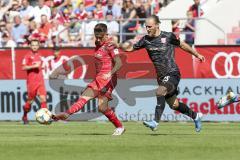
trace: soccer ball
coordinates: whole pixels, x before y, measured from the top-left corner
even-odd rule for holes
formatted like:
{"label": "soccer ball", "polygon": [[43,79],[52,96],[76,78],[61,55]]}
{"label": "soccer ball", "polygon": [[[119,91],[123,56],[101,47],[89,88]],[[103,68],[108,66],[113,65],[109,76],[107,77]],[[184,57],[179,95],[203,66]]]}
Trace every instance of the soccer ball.
{"label": "soccer ball", "polygon": [[46,108],[42,108],[38,110],[35,115],[36,119],[37,122],[41,124],[51,124],[52,120],[51,122],[52,113]]}

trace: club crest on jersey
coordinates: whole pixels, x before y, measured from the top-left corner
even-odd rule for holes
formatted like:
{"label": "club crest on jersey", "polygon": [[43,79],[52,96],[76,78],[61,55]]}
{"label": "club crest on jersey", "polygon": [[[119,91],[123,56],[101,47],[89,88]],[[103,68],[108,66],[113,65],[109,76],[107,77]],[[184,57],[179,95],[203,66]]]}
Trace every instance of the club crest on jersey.
{"label": "club crest on jersey", "polygon": [[113,51],[115,55],[118,55],[119,54],[119,50],[118,49],[114,49]]}
{"label": "club crest on jersey", "polygon": [[163,43],[166,43],[166,38],[161,38],[161,42]]}

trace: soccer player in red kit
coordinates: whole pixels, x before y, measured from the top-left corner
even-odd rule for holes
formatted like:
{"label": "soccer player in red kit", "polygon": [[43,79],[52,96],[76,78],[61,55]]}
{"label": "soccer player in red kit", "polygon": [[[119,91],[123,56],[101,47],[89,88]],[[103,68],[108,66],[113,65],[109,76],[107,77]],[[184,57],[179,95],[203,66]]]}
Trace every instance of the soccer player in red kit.
{"label": "soccer player in red kit", "polygon": [[95,51],[95,60],[96,72],[97,74],[95,79],[86,87],[78,101],[71,106],[66,112],[58,114],[53,116],[53,119],[58,120],[66,120],[70,115],[75,113],[82,109],[86,103],[90,100],[94,98],[98,98],[98,110],[104,114],[114,125],[116,128],[113,134],[117,136],[123,134],[125,130],[122,124],[118,119],[114,112],[108,105],[108,103],[112,98],[111,94],[117,83],[117,76],[116,72],[119,70],[122,65],[118,50],[112,41],[112,39],[108,37],[107,30],[107,26],[102,23],[98,23],[94,28],[94,32],[96,40],[95,42],[96,46]]}
{"label": "soccer player in red kit", "polygon": [[28,122],[27,114],[30,110],[31,108],[31,104],[36,96],[38,95],[40,100],[41,106],[41,108],[47,108],[46,99],[46,91],[45,87],[44,82],[42,71],[42,63],[41,58],[38,52],[39,46],[39,41],[37,40],[32,40],[30,44],[31,52],[30,52],[27,54],[25,56],[22,63],[22,69],[26,71],[27,73],[27,89],[28,97],[26,103],[23,108],[24,112],[22,119],[24,124],[27,124]]}

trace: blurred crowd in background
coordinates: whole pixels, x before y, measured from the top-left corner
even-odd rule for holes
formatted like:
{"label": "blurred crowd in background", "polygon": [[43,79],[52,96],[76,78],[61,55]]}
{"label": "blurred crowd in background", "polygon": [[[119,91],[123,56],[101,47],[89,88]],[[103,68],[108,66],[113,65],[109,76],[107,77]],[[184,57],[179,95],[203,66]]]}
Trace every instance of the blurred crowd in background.
{"label": "blurred crowd in background", "polygon": [[[161,8],[169,4],[172,0],[0,0],[0,47],[9,47],[13,46],[18,47],[27,47],[30,40],[33,39],[39,39],[43,47],[52,47],[56,45],[63,47],[90,47],[94,45],[93,27],[99,22],[107,24],[109,30],[109,34],[117,41],[125,41],[131,39],[137,39],[145,33],[144,24],[144,20],[141,20],[152,14],[158,14],[161,10]],[[190,18],[200,16],[202,13],[198,6],[199,0],[194,0],[193,5],[189,7],[187,14],[190,19],[182,30],[190,34],[186,36],[186,41],[192,45],[194,42],[194,21]],[[179,29],[179,21],[172,20],[173,31],[178,35]],[[130,34],[136,32],[137,32],[139,36],[132,35]]]}

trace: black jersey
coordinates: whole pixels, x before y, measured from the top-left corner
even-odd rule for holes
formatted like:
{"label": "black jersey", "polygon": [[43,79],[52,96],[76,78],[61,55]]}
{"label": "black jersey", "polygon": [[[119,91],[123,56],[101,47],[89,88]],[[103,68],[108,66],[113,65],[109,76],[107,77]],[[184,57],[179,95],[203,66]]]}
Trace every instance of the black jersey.
{"label": "black jersey", "polygon": [[133,46],[134,49],[139,49],[144,48],[147,50],[148,54],[154,65],[157,73],[158,77],[163,77],[169,73],[175,72],[179,72],[179,69],[175,61],[175,47],[180,45],[180,40],[176,38],[176,36],[171,32],[169,32],[161,31],[160,35],[156,37],[148,37],[150,36],[146,35],[143,37],[135,44]]}

